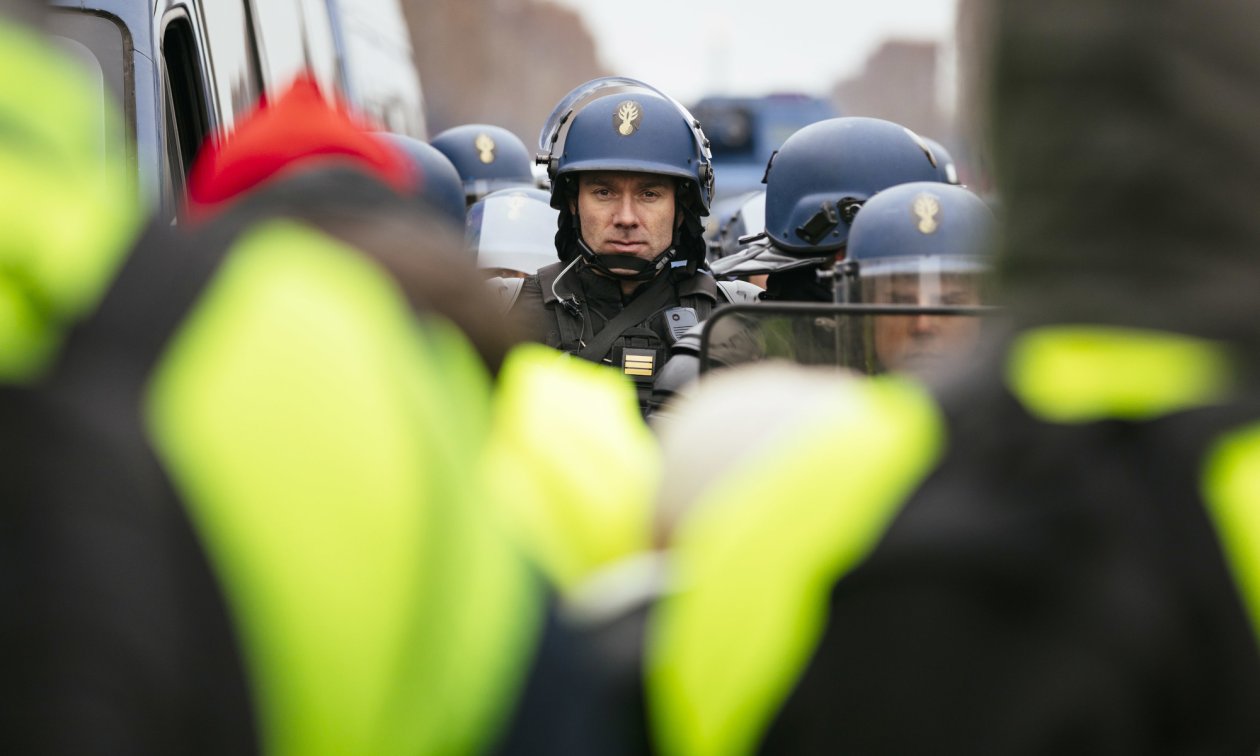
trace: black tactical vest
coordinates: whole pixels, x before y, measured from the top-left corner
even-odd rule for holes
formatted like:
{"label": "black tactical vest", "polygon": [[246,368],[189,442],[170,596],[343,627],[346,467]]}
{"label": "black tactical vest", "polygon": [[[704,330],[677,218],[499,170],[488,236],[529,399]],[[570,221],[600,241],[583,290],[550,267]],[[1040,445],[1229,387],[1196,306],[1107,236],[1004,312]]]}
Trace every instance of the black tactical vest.
{"label": "black tactical vest", "polygon": [[[617,368],[634,381],[642,411],[647,412],[654,382],[668,355],[669,346],[691,323],[703,321],[719,303],[724,301],[712,276],[706,272],[687,273],[679,267],[666,273],[667,280],[650,282],[644,285],[629,302],[621,303],[619,282],[597,276],[588,269],[578,268],[559,278],[564,264],[556,263],[540,269],[537,275],[541,287],[544,308],[554,320],[548,323],[547,346]],[[654,295],[653,285],[670,287],[663,304],[623,328],[603,355],[582,354],[584,350],[606,326],[616,320],[619,313],[634,306],[637,298]],[[694,313],[694,321],[690,320],[688,309]]]}

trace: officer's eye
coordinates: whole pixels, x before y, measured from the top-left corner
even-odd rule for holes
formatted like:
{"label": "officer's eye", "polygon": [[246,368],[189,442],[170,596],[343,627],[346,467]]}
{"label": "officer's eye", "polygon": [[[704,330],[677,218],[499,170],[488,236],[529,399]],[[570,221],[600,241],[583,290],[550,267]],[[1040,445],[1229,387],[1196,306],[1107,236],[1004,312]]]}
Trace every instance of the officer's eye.
{"label": "officer's eye", "polygon": [[942,298],[943,303],[950,306],[962,306],[974,304],[976,300],[970,292],[948,292]]}

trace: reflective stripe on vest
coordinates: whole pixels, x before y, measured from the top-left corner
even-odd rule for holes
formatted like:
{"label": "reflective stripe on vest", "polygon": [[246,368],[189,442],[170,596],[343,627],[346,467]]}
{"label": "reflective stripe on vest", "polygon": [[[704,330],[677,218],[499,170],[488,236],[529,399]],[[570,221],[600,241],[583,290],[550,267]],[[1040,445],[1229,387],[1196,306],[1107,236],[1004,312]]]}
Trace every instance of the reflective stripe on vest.
{"label": "reflective stripe on vest", "polygon": [[125,130],[102,79],[93,83],[76,64],[35,35],[0,20],[0,71],[6,72],[0,91],[0,382],[22,382],[36,379],[55,353],[65,329],[97,304],[138,230],[141,219],[140,204],[126,158]]}
{"label": "reflective stripe on vest", "polygon": [[1007,385],[1031,413],[1045,421],[1056,423],[1082,423],[1105,419],[1143,420],[1216,402],[1226,397],[1232,386],[1233,372],[1225,349],[1218,344],[1181,335],[1155,331],[1096,326],[1058,326],[1035,329],[1021,335],[1011,349],[1007,364]]}
{"label": "reflective stripe on vest", "polygon": [[1203,492],[1228,564],[1258,640],[1260,640],[1260,425],[1253,425],[1223,437],[1209,453],[1204,469]]}
{"label": "reflective stripe on vest", "polygon": [[146,403],[149,431],[211,557],[242,640],[266,753],[275,755],[464,753],[485,745],[506,713],[537,631],[540,609],[522,566],[494,537],[476,470],[488,379],[463,337],[442,320],[414,318],[392,280],[359,254],[303,226],[279,221],[249,231],[239,239],[156,368]]}
{"label": "reflective stripe on vest", "polygon": [[494,416],[494,429],[486,460],[486,473],[511,529],[559,588],[569,591],[601,567],[650,548],[651,507],[659,476],[660,461],[657,445],[639,413],[634,389],[624,377],[599,365],[565,355],[547,347],[526,344],[514,349],[500,373]]}
{"label": "reflective stripe on vest", "polygon": [[[901,504],[933,467],[943,447],[943,422],[925,390],[900,377],[837,379],[834,393],[820,395],[809,419],[751,465],[744,465],[706,491],[676,534],[674,557],[679,591],[663,600],[650,625],[646,675],[650,713],[658,749],[669,756],[740,755],[754,750],[810,658],[825,626],[829,593],[836,582],[870,553]],[[862,471],[860,475],[836,475],[843,469]]]}
{"label": "reflective stripe on vest", "polygon": [[[1223,346],[1185,336],[1157,332],[1080,326],[1037,329],[1022,337],[1012,350],[1008,373],[1011,388],[1031,412],[1050,422],[1073,423],[1104,419],[1143,420],[1220,401],[1231,392],[1234,374]],[[1260,425],[1224,435],[1206,455],[1202,480],[1203,496],[1229,569],[1260,641]]]}

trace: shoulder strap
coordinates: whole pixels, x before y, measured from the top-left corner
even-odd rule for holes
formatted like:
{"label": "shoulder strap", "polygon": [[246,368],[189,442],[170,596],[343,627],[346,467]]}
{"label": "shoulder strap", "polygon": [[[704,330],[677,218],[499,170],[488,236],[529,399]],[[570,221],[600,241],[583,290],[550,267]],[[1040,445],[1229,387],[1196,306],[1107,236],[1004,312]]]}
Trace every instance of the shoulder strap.
{"label": "shoulder strap", "polygon": [[707,271],[701,270],[695,272],[680,283],[679,288],[679,300],[682,305],[694,309],[699,321],[706,320],[720,300],[713,276]]}
{"label": "shoulder strap", "polygon": [[645,290],[601,329],[577,354],[581,358],[596,362],[601,361],[611,348],[613,344],[625,331],[641,322],[668,304],[673,297],[673,286],[669,275],[661,275],[652,281]]}
{"label": "shoulder strap", "polygon": [[738,304],[752,304],[761,301],[762,289],[754,284],[738,280],[730,281],[717,281],[718,290],[727,303]]}
{"label": "shoulder strap", "polygon": [[520,295],[525,279],[521,278],[510,278],[494,277],[487,280],[487,284],[497,296],[500,307],[500,313],[506,315],[512,308]]}
{"label": "shoulder strap", "polygon": [[[556,284],[562,271],[567,266],[563,263],[557,262],[540,268],[536,274],[541,291],[542,301],[545,309],[553,313],[556,321],[556,332],[559,339],[559,343],[553,343],[549,338],[548,345],[567,352],[580,348],[584,343],[589,318],[574,316],[562,302],[556,291]],[[579,307],[585,307],[579,302]]]}
{"label": "shoulder strap", "polygon": [[553,291],[555,283],[564,267],[562,263],[557,262],[550,264],[539,269],[536,274],[539,280],[540,286],[542,290],[543,302],[547,304],[558,300]]}

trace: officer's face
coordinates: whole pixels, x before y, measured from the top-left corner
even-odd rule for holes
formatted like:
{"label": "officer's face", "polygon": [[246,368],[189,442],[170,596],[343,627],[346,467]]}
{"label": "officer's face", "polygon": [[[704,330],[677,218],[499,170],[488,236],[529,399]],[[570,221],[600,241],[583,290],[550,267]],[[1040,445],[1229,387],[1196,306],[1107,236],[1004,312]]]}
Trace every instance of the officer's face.
{"label": "officer's face", "polygon": [[[651,260],[670,247],[678,220],[675,216],[675,184],[671,178],[654,174],[606,171],[578,173],[578,192],[574,210],[580,218],[582,239],[597,254],[621,254]],[[614,269],[615,272],[633,273],[628,270]]]}
{"label": "officer's face", "polygon": [[[964,354],[974,348],[979,339],[980,321],[977,317],[948,315],[914,315],[910,316],[874,316],[873,332],[874,348],[879,362],[885,369],[916,371],[929,369],[951,355]],[[941,276],[938,290],[929,292],[915,275],[882,276],[873,281],[863,283],[864,290],[869,287],[874,290],[864,299],[879,304],[931,306],[976,306],[981,302],[978,276],[967,274]]]}

